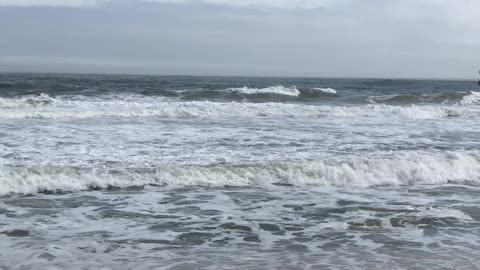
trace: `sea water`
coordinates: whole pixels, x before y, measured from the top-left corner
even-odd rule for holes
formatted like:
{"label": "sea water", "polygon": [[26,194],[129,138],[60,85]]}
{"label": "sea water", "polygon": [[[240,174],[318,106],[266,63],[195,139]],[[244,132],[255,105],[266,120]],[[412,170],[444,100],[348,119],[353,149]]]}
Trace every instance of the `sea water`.
{"label": "sea water", "polygon": [[480,269],[480,90],[474,81],[449,81],[353,79],[261,78],[3,74],[0,78],[0,269],[388,269]]}

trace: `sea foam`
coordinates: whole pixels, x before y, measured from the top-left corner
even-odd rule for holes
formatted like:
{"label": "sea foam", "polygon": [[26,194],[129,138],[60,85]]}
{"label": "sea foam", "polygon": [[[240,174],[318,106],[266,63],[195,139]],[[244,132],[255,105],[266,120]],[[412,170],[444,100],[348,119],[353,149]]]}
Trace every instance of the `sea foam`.
{"label": "sea foam", "polygon": [[337,91],[335,89],[331,88],[312,88],[312,89],[323,93],[332,95],[337,94]]}
{"label": "sea foam", "polygon": [[459,103],[459,104],[464,105],[469,105],[476,104],[480,105],[480,92],[471,91],[468,95],[464,96],[460,102]]}
{"label": "sea foam", "polygon": [[467,181],[478,182],[480,178],[480,151],[456,151],[438,152],[406,151],[391,154],[387,153],[368,157],[353,156],[346,158],[334,157],[329,159],[293,162],[272,162],[256,164],[226,164],[205,166],[171,165],[143,168],[94,168],[48,165],[24,165],[20,166],[4,165],[0,168],[0,194],[17,193],[34,193],[40,191],[77,191],[92,188],[123,187],[152,184],[161,184],[187,186],[197,185],[206,186],[245,186],[279,184],[297,185],[344,186],[360,186],[364,187],[382,185],[440,184],[450,182],[463,182]]}
{"label": "sea foam", "polygon": [[[362,117],[390,117],[410,119],[437,119],[455,117],[475,117],[480,115],[480,109],[476,106],[467,106],[467,104],[447,105],[420,105],[398,106],[379,104],[372,104],[352,106],[314,105],[269,102],[263,103],[196,101],[181,101],[164,97],[153,97],[137,95],[90,97],[77,97],[61,96],[53,98],[43,94],[39,96],[26,96],[19,98],[0,98],[0,118],[8,118],[12,119],[19,118],[74,118],[72,119],[99,117],[141,117],[152,116],[168,118],[196,117],[200,118],[223,117],[315,117],[337,117],[341,118]],[[473,91],[471,99],[466,97],[464,103],[471,102],[477,94]]]}
{"label": "sea foam", "polygon": [[230,88],[225,91],[230,92],[234,92],[244,94],[274,94],[279,95],[294,96],[298,96],[300,95],[300,91],[294,86],[290,87],[278,86],[270,86],[272,87],[260,88],[250,88],[246,87],[238,88]]}

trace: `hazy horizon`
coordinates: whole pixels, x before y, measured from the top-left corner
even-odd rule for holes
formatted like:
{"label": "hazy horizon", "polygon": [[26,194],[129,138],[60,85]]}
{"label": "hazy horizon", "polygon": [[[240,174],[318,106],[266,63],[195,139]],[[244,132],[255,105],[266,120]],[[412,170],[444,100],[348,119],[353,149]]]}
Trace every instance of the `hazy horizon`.
{"label": "hazy horizon", "polygon": [[478,78],[473,77],[469,78],[450,78],[446,77],[442,78],[414,77],[360,77],[324,76],[300,76],[278,75],[265,75],[261,76],[251,75],[200,75],[178,74],[167,74],[145,73],[99,73],[91,72],[93,73],[81,72],[65,72],[57,71],[59,72],[23,71],[0,71],[0,75],[29,75],[40,76],[44,75],[77,76],[118,76],[137,77],[135,76],[156,77],[187,77],[210,78],[262,78],[297,79],[311,79],[356,80],[396,80],[429,81],[467,81],[478,82]]}
{"label": "hazy horizon", "polygon": [[449,2],[434,0],[415,1],[341,0],[254,1],[248,0],[87,0],[62,1],[56,0],[29,1],[0,0],[0,73],[50,73],[182,76],[294,77],[319,78],[449,79],[462,80],[477,79],[480,62],[478,51],[480,47],[480,21],[475,18],[480,11],[480,3],[472,0]]}

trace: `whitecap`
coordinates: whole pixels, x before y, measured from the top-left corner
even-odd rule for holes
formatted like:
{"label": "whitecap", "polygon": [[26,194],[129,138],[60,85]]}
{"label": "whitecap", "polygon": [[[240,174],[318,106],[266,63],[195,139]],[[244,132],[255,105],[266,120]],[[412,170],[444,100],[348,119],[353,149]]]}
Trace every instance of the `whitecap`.
{"label": "whitecap", "polygon": [[279,95],[294,96],[298,96],[300,95],[300,91],[294,86],[290,87],[278,86],[270,86],[272,87],[260,88],[251,88],[247,87],[237,88],[230,88],[225,91],[240,93],[243,94],[274,94]]}
{"label": "whitecap", "polygon": [[234,117],[246,118],[267,117],[334,117],[338,118],[379,117],[393,117],[403,119],[440,119],[454,117],[471,117],[480,115],[480,109],[472,106],[424,105],[396,106],[381,104],[372,104],[352,106],[310,105],[290,103],[276,103],[272,102],[262,103],[231,102],[193,101],[183,101],[162,97],[153,97],[138,95],[116,95],[114,96],[84,97],[60,96],[53,98],[47,96],[12,98],[1,98],[0,103],[0,118],[12,119],[23,118],[75,119],[101,117],[147,117],[180,118],[186,117],[205,118]]}
{"label": "whitecap", "polygon": [[460,102],[458,103],[461,105],[467,105],[480,104],[480,92],[471,91],[468,95],[464,96]]}
{"label": "whitecap", "polygon": [[337,91],[335,89],[331,88],[312,88],[312,89],[326,94],[330,94],[332,95],[337,94]]}
{"label": "whitecap", "polygon": [[45,190],[79,191],[94,187],[105,188],[111,186],[122,187],[152,184],[164,184],[180,186],[249,186],[268,185],[278,183],[302,186],[308,185],[329,186],[358,186],[365,187],[383,185],[441,184],[451,182],[463,182],[467,181],[478,182],[480,178],[480,151],[448,151],[444,152],[410,151],[392,153],[380,154],[368,157],[355,156],[347,157],[334,157],[327,159],[295,162],[291,161],[281,161],[256,164],[226,164],[206,166],[197,166],[165,165],[157,167],[143,168],[121,168],[117,169],[95,168],[83,168],[68,166],[42,165],[29,165],[19,166],[1,165],[0,170],[0,194],[17,193],[33,193]]}

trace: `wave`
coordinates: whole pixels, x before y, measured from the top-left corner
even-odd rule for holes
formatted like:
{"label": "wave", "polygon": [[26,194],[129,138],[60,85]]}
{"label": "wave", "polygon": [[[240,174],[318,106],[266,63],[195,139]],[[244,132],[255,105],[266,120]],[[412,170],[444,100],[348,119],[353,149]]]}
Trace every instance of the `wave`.
{"label": "wave", "polygon": [[192,89],[176,90],[173,92],[177,93],[180,98],[206,98],[217,99],[217,98],[229,100],[243,99],[250,100],[255,100],[255,98],[259,98],[259,100],[275,100],[275,98],[280,98],[279,101],[286,100],[285,98],[308,97],[330,96],[338,94],[336,90],[332,88],[302,88],[300,89],[295,86],[286,87],[278,84],[277,86],[273,86],[261,88],[254,88],[245,86],[237,88],[229,88],[220,90],[204,89]]}
{"label": "wave", "polygon": [[15,83],[11,82],[4,81],[0,81],[0,89],[3,88],[7,88],[14,87],[15,85]]}
{"label": "wave", "polygon": [[233,92],[250,95],[255,94],[274,94],[279,95],[294,96],[298,96],[300,95],[300,91],[294,86],[290,87],[278,86],[270,86],[272,87],[260,88],[250,88],[246,87],[238,88],[230,88],[225,91],[229,92]]}
{"label": "wave", "polygon": [[480,115],[480,109],[476,106],[455,105],[451,106],[429,105],[394,106],[382,104],[373,104],[353,106],[310,105],[290,103],[272,103],[221,102],[203,101],[182,101],[164,97],[133,95],[104,96],[98,97],[72,96],[58,96],[53,98],[45,94],[37,96],[26,96],[19,98],[0,98],[0,118],[14,119],[19,118],[74,118],[72,119],[99,117],[150,117],[177,118],[248,117],[312,117],[316,118],[331,117],[341,117],[345,118],[358,117],[392,117],[410,119],[436,119],[456,117],[475,117]]}
{"label": "wave", "polygon": [[468,95],[464,96],[460,102],[459,103],[459,104],[464,105],[469,105],[476,104],[480,105],[480,92],[471,91]]}
{"label": "wave", "polygon": [[374,104],[402,105],[417,104],[432,104],[469,105],[474,104],[480,102],[480,92],[469,91],[471,92],[436,93],[422,94],[394,94],[390,95],[370,96],[367,99],[368,102]]}
{"label": "wave", "polygon": [[273,87],[259,88],[250,88],[246,87],[238,88],[230,88],[225,91],[232,92],[241,94],[252,95],[264,94],[281,95],[293,97],[297,97],[302,96],[306,97],[319,96],[325,95],[328,96],[337,94],[336,90],[332,88],[311,88],[299,89],[294,86],[290,87],[278,86],[271,86]]}
{"label": "wave", "polygon": [[331,88],[312,88],[313,90],[321,92],[327,94],[337,94],[337,91],[335,89]]}
{"label": "wave", "polygon": [[454,151],[452,152],[401,152],[365,157],[333,158],[325,160],[294,162],[272,162],[260,164],[193,166],[170,165],[152,168],[105,169],[65,166],[43,165],[29,165],[19,166],[3,165],[0,169],[0,194],[19,193],[25,194],[46,191],[79,191],[94,188],[122,187],[146,185],[207,186],[247,186],[281,184],[301,186],[306,185],[335,186],[360,186],[364,187],[386,185],[441,184],[451,182],[467,182],[478,183],[480,179],[480,151]]}
{"label": "wave", "polygon": [[28,95],[16,98],[0,98],[0,108],[12,108],[31,107],[35,107],[43,105],[48,105],[58,101],[60,100],[50,97],[48,94],[42,93],[38,95]]}

